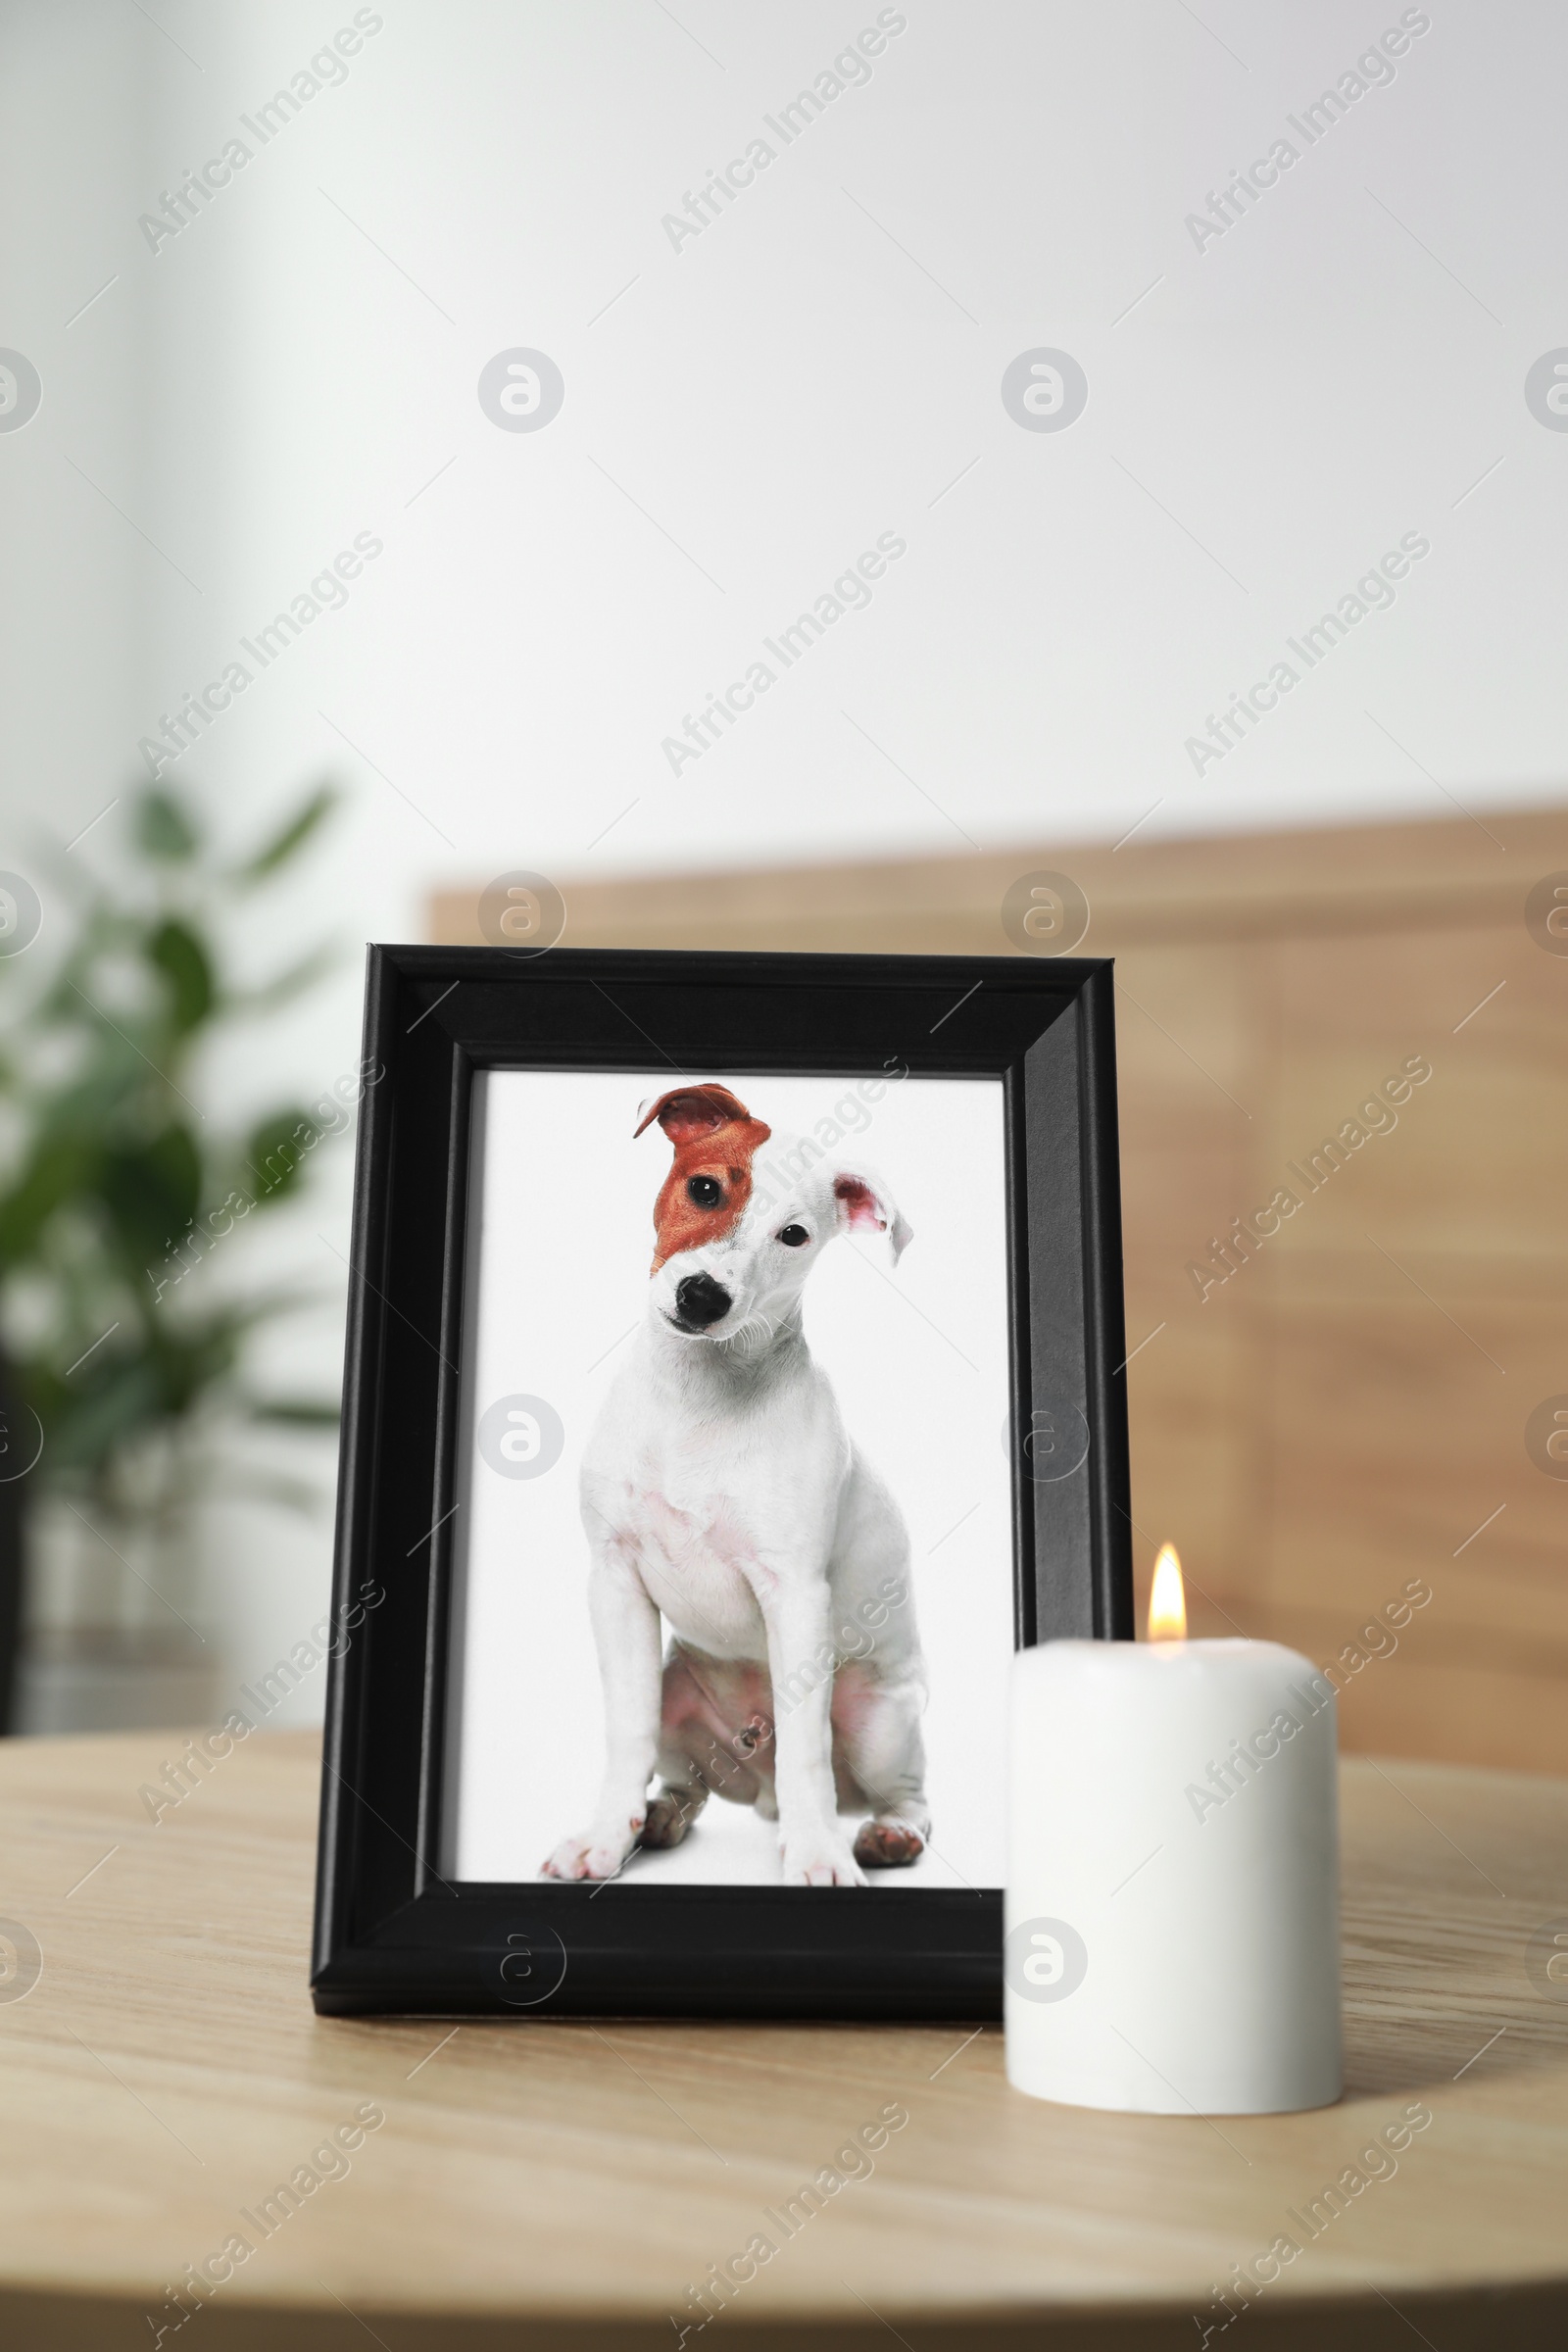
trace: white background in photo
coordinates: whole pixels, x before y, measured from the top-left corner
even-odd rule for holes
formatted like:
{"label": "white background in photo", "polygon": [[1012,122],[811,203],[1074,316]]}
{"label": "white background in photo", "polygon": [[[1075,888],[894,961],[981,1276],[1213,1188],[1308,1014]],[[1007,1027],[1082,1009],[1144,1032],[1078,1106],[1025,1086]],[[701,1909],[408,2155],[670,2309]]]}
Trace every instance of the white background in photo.
{"label": "white background in photo", "polygon": [[[470,1240],[481,1251],[463,1440],[470,1474],[460,1518],[467,1577],[464,1631],[465,1703],[453,1745],[460,1787],[444,1868],[463,1880],[530,1881],[560,1838],[589,1822],[603,1760],[603,1708],[587,1605],[588,1553],[577,1507],[577,1471],[594,1416],[646,1307],[655,1202],[671,1152],[657,1126],[633,1143],[640,1101],[662,1091],[671,1075],[503,1071],[482,1076],[484,1145],[471,1195]],[[913,1595],[931,1682],[926,1727],[934,1847],[913,1869],[874,1875],[875,1886],[1000,1886],[1005,1696],[1012,1637],[1009,1472],[1001,1433],[1007,1408],[1003,1099],[998,1081],[909,1079],[864,1109],[869,1125],[836,1150],[865,1158],[888,1183],[915,1234],[895,1273],[884,1239],[838,1238],[821,1255],[805,1294],[807,1339],[833,1381],[848,1429],[888,1481],[910,1529]],[[633,1860],[627,1881],[778,1883],[777,1830],[747,1809],[712,1799],[682,1848]],[[473,1451],[473,1423],[491,1402],[510,1394],[544,1397],[565,1425],[564,1452],[543,1477],[499,1476]],[[850,1089],[850,1080],[722,1074],[725,1083],[769,1125],[808,1134]]]}

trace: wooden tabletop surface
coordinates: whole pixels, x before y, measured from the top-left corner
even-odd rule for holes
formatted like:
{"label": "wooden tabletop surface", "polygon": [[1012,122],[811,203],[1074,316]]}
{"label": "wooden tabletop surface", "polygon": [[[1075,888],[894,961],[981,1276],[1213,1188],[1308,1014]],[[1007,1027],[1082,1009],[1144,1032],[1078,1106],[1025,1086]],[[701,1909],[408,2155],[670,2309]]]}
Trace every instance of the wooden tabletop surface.
{"label": "wooden tabletop surface", "polygon": [[[1558,2346],[1568,2339],[1568,1997],[1555,1998],[1531,1935],[1568,1919],[1568,1783],[1410,1763],[1345,1766],[1348,2094],[1337,2108],[1277,2119],[1146,2119],[1050,2107],[1008,2090],[998,2028],[488,2023],[318,2021],[306,1991],[318,1747],[312,1735],[257,1735],[155,1825],[138,1794],[180,1750],[173,1734],[0,1743],[0,2342],[13,2352],[247,2348],[607,2347],[740,2344],[1098,2347],[1226,2346]],[[1305,2244],[1229,2328],[1213,2291],[1284,2233]],[[709,2327],[689,2291],[761,2236],[774,2246]],[[1412,2106],[1430,2114],[1390,2172],[1357,2155]],[[238,2235],[251,2249],[205,2297],[171,2290]],[[1313,2238],[1298,2223],[1313,2199],[1353,2166],[1362,2182]],[[783,2211],[825,2169],[840,2181],[787,2232]],[[889,2112],[906,2117],[873,2156],[838,2155]],[[298,2210],[265,2202],[294,2179]]]}

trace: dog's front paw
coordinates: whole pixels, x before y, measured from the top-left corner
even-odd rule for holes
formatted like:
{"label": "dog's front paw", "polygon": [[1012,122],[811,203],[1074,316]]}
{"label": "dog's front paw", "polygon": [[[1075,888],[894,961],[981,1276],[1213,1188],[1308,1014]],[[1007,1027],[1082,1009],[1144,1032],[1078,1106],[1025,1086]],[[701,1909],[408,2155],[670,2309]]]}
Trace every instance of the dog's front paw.
{"label": "dog's front paw", "polygon": [[817,1836],[785,1840],[782,1856],[784,1884],[817,1886],[863,1886],[868,1883],[847,1841],[842,1836]]}
{"label": "dog's front paw", "polygon": [[641,1817],[628,1818],[624,1829],[608,1834],[597,1829],[564,1839],[541,1867],[541,1876],[569,1881],[606,1881],[617,1875],[635,1845],[644,1824]]}

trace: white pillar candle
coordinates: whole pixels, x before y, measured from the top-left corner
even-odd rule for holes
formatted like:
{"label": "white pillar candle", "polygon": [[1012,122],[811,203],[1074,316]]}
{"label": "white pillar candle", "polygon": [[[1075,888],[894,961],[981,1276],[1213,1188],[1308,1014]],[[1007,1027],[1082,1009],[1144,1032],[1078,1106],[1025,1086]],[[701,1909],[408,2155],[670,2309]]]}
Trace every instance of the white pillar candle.
{"label": "white pillar candle", "polygon": [[1290,2111],[1330,2104],[1342,2093],[1335,1697],[1332,1687],[1302,1655],[1270,1642],[1153,1640],[1143,1642],[1055,1641],[1017,1654],[1013,1668],[1004,1995],[1007,2077],[1018,2089],[1066,2104],[1155,2113],[1242,2114]]}

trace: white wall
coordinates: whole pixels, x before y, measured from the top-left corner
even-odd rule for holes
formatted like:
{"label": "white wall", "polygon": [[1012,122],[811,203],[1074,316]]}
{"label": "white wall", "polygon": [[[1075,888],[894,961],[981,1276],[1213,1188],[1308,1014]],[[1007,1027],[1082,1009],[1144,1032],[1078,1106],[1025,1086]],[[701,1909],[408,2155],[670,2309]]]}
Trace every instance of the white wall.
{"label": "white wall", "polygon": [[[324,765],[354,792],[315,879],[236,945],[259,962],[328,924],[346,939],[416,935],[428,887],[524,864],[556,875],[1075,837],[1262,825],[1560,795],[1565,435],[1526,409],[1526,369],[1568,338],[1562,292],[1564,17],[1549,6],[1435,5],[1396,70],[1311,148],[1285,122],[1351,67],[1401,9],[1132,0],[1114,10],[911,0],[874,69],[787,148],[762,126],[879,13],[858,0],[761,11],[736,0],[475,0],[378,7],[382,28],[183,231],[152,252],[136,220],[353,19],[348,5],[43,4],[10,9],[0,171],[23,233],[1,338],[35,359],[45,404],[0,450],[12,559],[6,569],[5,860],[25,867],[37,823],[69,836],[138,771],[137,741],[364,530],[385,551],[176,765],[237,833]],[[661,742],[885,531],[908,551],[716,747],[673,776]],[[1408,532],[1431,553],[1240,746],[1197,773],[1186,742]],[[245,1655],[291,1638],[320,1590],[324,1542],[247,1527],[216,1601]],[[326,1084],[354,1058],[358,978],[353,953],[331,992],[210,1083],[218,1100]],[[565,405],[543,432],[504,433],[479,409],[479,370],[510,346],[542,348],[564,372]],[[1066,349],[1088,372],[1088,408],[1064,432],[1021,430],[998,392],[1006,364],[1037,346]],[[674,251],[661,219],[761,130],[778,155],[725,215]],[[1185,216],[1282,134],[1303,152],[1247,217],[1198,250]],[[337,1282],[348,1167],[344,1154],[291,1247]],[[298,1378],[335,1375],[331,1313],[296,1343]]]}

